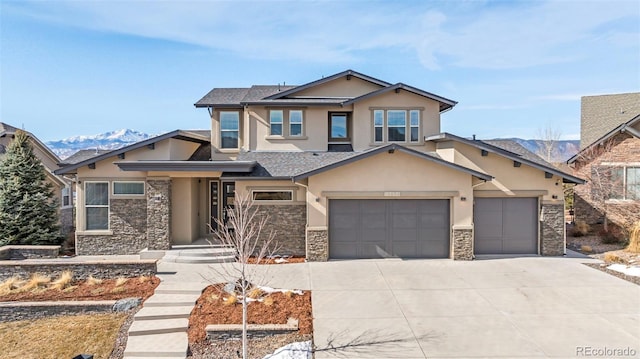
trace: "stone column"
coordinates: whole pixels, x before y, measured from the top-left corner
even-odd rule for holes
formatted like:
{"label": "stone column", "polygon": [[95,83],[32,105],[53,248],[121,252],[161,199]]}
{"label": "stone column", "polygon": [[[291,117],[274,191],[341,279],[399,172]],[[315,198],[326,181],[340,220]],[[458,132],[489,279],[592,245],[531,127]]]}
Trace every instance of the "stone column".
{"label": "stone column", "polygon": [[168,178],[155,178],[146,180],[147,202],[147,231],[148,249],[153,250],[167,250],[171,248],[171,180]]}
{"label": "stone column", "polygon": [[328,261],[329,257],[328,229],[324,228],[310,228],[312,227],[306,229],[306,257],[307,261]]}
{"label": "stone column", "polygon": [[468,226],[453,226],[453,260],[473,260],[473,231],[472,227]]}
{"label": "stone column", "polygon": [[541,240],[541,255],[546,256],[560,256],[564,255],[565,243],[564,203],[552,202],[542,202],[542,215],[543,215],[540,226]]}

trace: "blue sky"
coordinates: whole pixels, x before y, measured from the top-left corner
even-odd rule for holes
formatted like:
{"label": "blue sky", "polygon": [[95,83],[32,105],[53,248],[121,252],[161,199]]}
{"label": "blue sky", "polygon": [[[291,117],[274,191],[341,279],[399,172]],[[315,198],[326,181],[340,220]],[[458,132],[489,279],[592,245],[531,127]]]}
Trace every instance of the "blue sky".
{"label": "blue sky", "polygon": [[454,109],[442,115],[442,129],[462,136],[535,138],[542,128],[552,127],[568,139],[579,138],[580,96],[640,91],[640,3],[636,1],[381,1],[262,1],[258,2],[184,1],[0,1],[0,121],[28,129],[44,141],[127,128],[154,134],[177,129],[208,128],[208,113],[192,105],[213,87],[242,87],[257,84],[303,84],[350,68],[391,83],[402,82],[460,102]]}

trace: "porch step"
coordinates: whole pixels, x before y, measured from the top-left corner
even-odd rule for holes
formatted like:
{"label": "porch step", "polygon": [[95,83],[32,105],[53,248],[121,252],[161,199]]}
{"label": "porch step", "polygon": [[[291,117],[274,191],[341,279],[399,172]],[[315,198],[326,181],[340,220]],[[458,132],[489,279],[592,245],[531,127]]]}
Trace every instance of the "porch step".
{"label": "porch step", "polygon": [[187,330],[189,319],[187,318],[177,318],[173,319],[151,320],[134,321],[130,327],[128,335],[133,336],[151,335],[173,333],[185,333]]}
{"label": "porch step", "polygon": [[178,358],[176,357],[186,358],[188,346],[188,341],[186,333],[182,332],[180,333],[171,333],[136,336],[132,336],[128,338],[126,348],[124,352],[124,358],[130,358],[142,357],[147,358]]}
{"label": "porch step", "polygon": [[193,307],[200,294],[165,294],[159,293],[155,294],[144,302],[144,307],[166,307],[185,306],[189,306]]}
{"label": "porch step", "polygon": [[227,263],[236,262],[236,256],[217,256],[213,257],[181,256],[171,257],[167,258],[166,255],[163,261],[171,263],[201,264],[212,263]]}
{"label": "porch step", "polygon": [[235,256],[235,250],[231,248],[226,247],[222,247],[214,248],[211,247],[207,248],[200,248],[180,249],[178,250],[174,249],[165,252],[165,257],[180,256],[200,257],[223,256]]}
{"label": "porch step", "polygon": [[156,288],[154,293],[159,294],[187,294],[200,295],[204,289],[208,284],[204,283],[194,282],[179,282],[175,283],[169,282],[164,282]]}
{"label": "porch step", "polygon": [[161,307],[144,307],[137,312],[134,316],[134,321],[151,321],[167,319],[172,319],[189,318],[190,314],[194,307],[192,306],[183,306]]}

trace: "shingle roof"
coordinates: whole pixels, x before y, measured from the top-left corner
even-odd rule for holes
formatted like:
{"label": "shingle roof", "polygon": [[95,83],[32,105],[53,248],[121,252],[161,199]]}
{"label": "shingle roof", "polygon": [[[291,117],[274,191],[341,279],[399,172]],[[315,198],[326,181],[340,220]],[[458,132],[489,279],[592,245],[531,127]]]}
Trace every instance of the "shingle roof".
{"label": "shingle roof", "polygon": [[615,94],[594,96],[584,96],[581,100],[581,134],[580,149],[584,149],[595,141],[620,125],[627,122],[636,116],[640,114],[640,92],[632,93]]}
{"label": "shingle roof", "polygon": [[85,150],[80,150],[76,152],[64,160],[59,164],[62,166],[76,164],[94,157],[96,157],[109,152],[112,150],[98,149],[83,149]]}
{"label": "shingle roof", "polygon": [[584,148],[581,148],[581,150],[567,161],[568,164],[571,164],[580,159],[584,157],[584,153],[590,149],[603,143],[619,133],[627,133],[631,136],[638,138],[640,138],[640,131],[639,131],[633,127],[640,122],[640,113],[627,122],[622,124],[595,140]]}
{"label": "shingle roof", "polygon": [[238,155],[237,160],[246,161],[258,161],[252,173],[231,173],[225,172],[224,177],[266,177],[287,178],[338,162],[347,158],[357,156],[359,152],[243,152]]}
{"label": "shingle roof", "polygon": [[240,106],[240,103],[249,91],[249,88],[214,88],[201,99],[195,103],[195,107],[203,107],[210,106],[214,105],[219,106],[231,105],[236,106],[234,105]]}

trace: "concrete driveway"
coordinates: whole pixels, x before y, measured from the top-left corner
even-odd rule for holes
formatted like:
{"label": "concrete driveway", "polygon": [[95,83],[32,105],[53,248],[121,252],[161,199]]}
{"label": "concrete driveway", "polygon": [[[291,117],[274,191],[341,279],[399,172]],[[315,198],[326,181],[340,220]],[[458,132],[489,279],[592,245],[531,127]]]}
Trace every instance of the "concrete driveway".
{"label": "concrete driveway", "polygon": [[306,286],[304,275],[308,269],[313,304],[314,324],[314,342],[317,347],[316,358],[425,358],[478,357],[570,357],[593,356],[595,350],[609,350],[598,357],[614,357],[618,348],[633,357],[640,357],[640,287],[584,265],[585,259],[566,258],[523,257],[464,261],[440,260],[366,260],[311,263],[298,273],[302,286]]}

